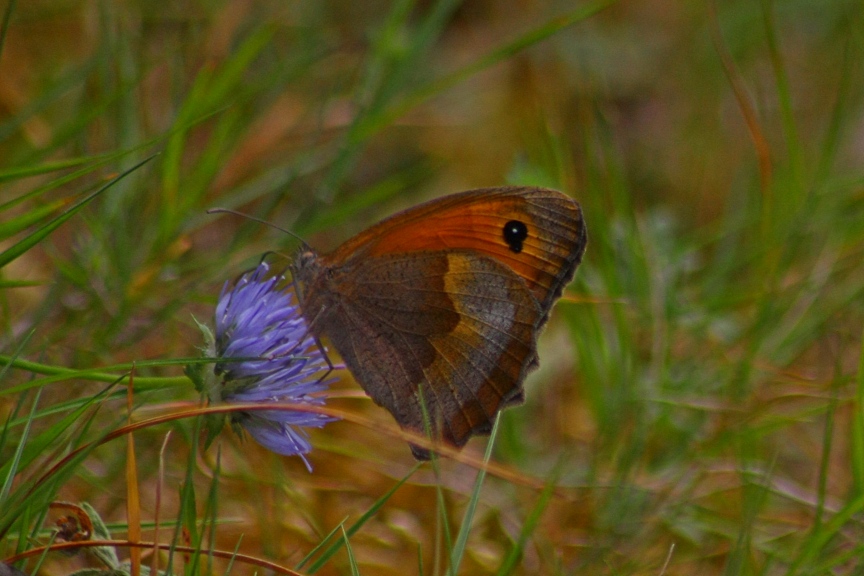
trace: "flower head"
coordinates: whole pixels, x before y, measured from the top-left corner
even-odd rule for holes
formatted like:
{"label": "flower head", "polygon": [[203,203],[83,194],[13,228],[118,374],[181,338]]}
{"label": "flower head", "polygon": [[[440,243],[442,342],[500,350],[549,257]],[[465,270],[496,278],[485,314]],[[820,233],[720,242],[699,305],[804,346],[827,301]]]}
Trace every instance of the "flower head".
{"label": "flower head", "polygon": [[[301,314],[292,288],[281,289],[285,277],[270,275],[270,266],[264,261],[257,268],[244,274],[232,285],[226,283],[219,297],[215,313],[215,337],[209,335],[208,356],[220,358],[211,374],[205,374],[203,385],[212,403],[253,403],[286,402],[299,404],[322,405],[325,400],[316,393],[324,392],[333,380],[325,380],[329,365]],[[232,422],[242,427],[259,443],[272,451],[285,455],[300,455],[309,469],[309,464],[304,455],[312,449],[305,428],[322,426],[334,418],[315,413],[280,409],[233,413]]]}

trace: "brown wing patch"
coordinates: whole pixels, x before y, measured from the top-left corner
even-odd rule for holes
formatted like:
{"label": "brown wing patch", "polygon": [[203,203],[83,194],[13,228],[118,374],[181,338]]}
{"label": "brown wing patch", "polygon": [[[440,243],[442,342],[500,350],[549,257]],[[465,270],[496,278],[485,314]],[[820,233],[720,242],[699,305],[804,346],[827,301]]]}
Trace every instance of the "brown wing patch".
{"label": "brown wing patch", "polygon": [[446,439],[460,447],[474,434],[490,432],[496,412],[522,397],[521,385],[527,371],[536,365],[536,325],[540,317],[540,307],[522,282],[494,260],[459,252],[448,255],[449,271],[445,280],[445,287],[459,313],[460,321],[448,334],[436,334],[430,339],[438,354],[426,373],[426,381],[437,396],[444,422],[452,424],[444,431]]}
{"label": "brown wing patch", "polygon": [[[463,251],[381,256],[364,260],[351,270],[352,283],[338,300],[340,307],[321,319],[320,332],[327,336],[368,395],[391,412],[401,427],[422,433],[426,430],[425,410],[434,435],[460,447],[474,434],[487,433],[498,410],[522,399],[522,382],[527,371],[536,365],[535,328],[542,315],[539,305],[525,285],[510,269],[492,259]],[[428,452],[413,446],[416,457],[428,458]]]}

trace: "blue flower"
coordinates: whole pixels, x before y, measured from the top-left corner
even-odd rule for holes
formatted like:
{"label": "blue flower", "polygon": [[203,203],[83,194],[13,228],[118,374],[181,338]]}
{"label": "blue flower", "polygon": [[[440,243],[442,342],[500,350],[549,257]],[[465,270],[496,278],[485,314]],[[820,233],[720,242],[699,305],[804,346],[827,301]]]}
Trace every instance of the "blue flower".
{"label": "blue flower", "polygon": [[[205,377],[205,387],[212,403],[244,403],[288,402],[297,404],[324,405],[324,399],[319,394],[327,389],[334,379],[325,379],[329,368],[327,360],[311,334],[300,312],[292,286],[282,290],[285,276],[270,274],[268,263],[262,262],[257,268],[244,274],[232,285],[226,283],[219,297],[215,313],[215,337],[209,336],[208,355],[219,358],[211,377]],[[259,443],[274,452],[285,455],[299,455],[312,471],[305,456],[312,449],[306,428],[321,427],[334,418],[315,413],[280,409],[233,413],[231,423],[240,425]]]}

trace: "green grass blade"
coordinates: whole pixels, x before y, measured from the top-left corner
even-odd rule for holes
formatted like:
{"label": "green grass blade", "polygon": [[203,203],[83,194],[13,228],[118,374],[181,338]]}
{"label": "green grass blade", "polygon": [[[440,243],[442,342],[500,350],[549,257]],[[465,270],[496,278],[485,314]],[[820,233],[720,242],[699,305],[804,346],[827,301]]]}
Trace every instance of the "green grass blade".
{"label": "green grass blade", "polygon": [[[14,409],[8,414],[1,433],[0,434],[0,453],[2,453],[6,447],[12,425],[11,424],[21,409],[25,396],[22,394],[15,403]],[[22,342],[15,351],[13,356],[19,355],[35,332],[31,330],[25,337]],[[11,365],[6,363],[0,370],[0,382],[3,381]],[[3,498],[0,498],[0,505],[2,505]]]}
{"label": "green grass blade", "polygon": [[[96,369],[72,369],[8,357],[0,354],[0,365],[9,366],[47,376],[35,379],[25,383],[5,388],[0,392],[0,397],[7,396],[45,385],[75,379],[79,379],[97,382],[110,383],[122,378],[135,367],[183,367],[189,364],[204,364],[211,363],[215,360],[208,358],[181,358],[166,360],[157,360],[125,363]],[[189,385],[189,379],[185,376],[169,376],[165,377],[135,377],[135,390],[146,391],[146,390]]]}
{"label": "green grass blade", "polygon": [[0,280],[0,290],[9,289],[34,287],[47,285],[48,283],[44,281],[19,281],[15,280],[11,281],[5,280]]}
{"label": "green grass blade", "polygon": [[[819,465],[819,471],[816,506],[811,530],[808,538],[813,539],[817,538],[823,524],[825,512],[825,505],[831,462],[831,450],[833,443],[836,413],[839,402],[837,395],[837,387],[840,379],[835,377],[834,390],[834,396],[831,401],[825,417],[825,425],[823,434],[822,453]],[[838,375],[842,373],[838,370]]]}
{"label": "green grass blade", "polygon": [[[194,475],[197,465],[199,446],[198,440],[201,436],[201,430],[204,422],[204,418],[195,418],[193,430],[191,435],[192,445],[187,459],[185,476],[179,490],[180,508],[178,515],[180,521],[176,524],[168,554],[167,565],[171,567],[178,543],[183,543],[188,534],[188,541],[195,547],[195,551],[187,567],[187,574],[199,572],[200,567],[197,559],[200,552],[200,534],[197,518],[197,501]],[[186,534],[181,533],[185,528]]]}
{"label": "green grass blade", "polygon": [[853,493],[857,495],[864,495],[864,337],[862,339],[856,382],[855,397],[855,410],[853,416],[851,435],[851,468],[853,483]]}
{"label": "green grass blade", "polygon": [[[447,505],[439,473],[436,471],[436,478],[438,478],[438,482],[436,482],[436,516],[438,523],[436,534],[436,568],[433,572],[438,573],[437,566],[437,559],[442,555],[438,553],[442,549],[446,551],[446,558],[450,558],[453,551],[453,542],[447,510]],[[449,566],[448,567],[448,573],[450,573]]]}
{"label": "green grass blade", "polygon": [[[369,519],[373,517],[398,489],[418,470],[422,463],[418,463],[398,482],[392,487],[367,510],[346,532],[349,537],[353,536]],[[340,540],[331,545],[308,570],[308,574],[313,574],[322,568],[325,564],[342,546],[343,542]]]}
{"label": "green grass blade", "polygon": [[540,495],[536,504],[526,519],[521,530],[517,541],[508,552],[497,572],[497,576],[506,576],[512,573],[516,566],[518,561],[522,556],[525,546],[529,539],[536,529],[542,515],[552,498],[556,484],[554,481],[550,481],[544,488]]}
{"label": "green grass blade", "polygon": [[9,0],[6,7],[3,17],[2,24],[0,24],[0,59],[2,59],[3,50],[4,48],[9,25],[13,13],[17,4],[17,0]]}
{"label": "green grass blade", "polygon": [[793,182],[799,190],[803,191],[803,182],[800,182],[802,165],[801,164],[801,143],[793,111],[793,99],[785,64],[782,57],[776,33],[776,26],[774,20],[774,0],[761,0],[762,15],[770,58],[774,73],[786,145],[786,150],[789,157],[790,173]]}
{"label": "green grass blade", "polygon": [[482,486],[486,476],[486,466],[490,461],[500,422],[500,412],[495,418],[488,442],[485,451],[482,466],[478,471],[472,492],[462,520],[461,526],[450,556],[450,573],[454,575],[458,573],[464,554],[476,511]]}
{"label": "green grass blade", "polygon": [[349,538],[343,527],[341,532],[342,534],[342,541],[344,544],[348,557],[349,564],[351,571],[352,576],[359,576],[360,574],[358,566],[351,547]]}
{"label": "green grass blade", "polygon": [[851,500],[826,523],[821,531],[805,541],[794,561],[787,572],[787,576],[793,576],[816,559],[819,554],[847,523],[853,520],[853,517],[864,511],[864,495],[860,495]]}
{"label": "green grass blade", "polygon": [[21,215],[0,223],[0,239],[6,239],[22,231],[51,214],[67,202],[64,200],[58,200],[29,210]]}
{"label": "green grass blade", "polygon": [[41,397],[41,390],[38,390],[34,397],[30,412],[25,424],[15,451],[11,460],[0,469],[0,477],[3,477],[3,484],[0,488],[0,510],[4,510],[10,507],[7,501],[14,479],[19,470],[19,467],[25,459],[24,454],[27,447],[31,429],[31,425],[35,418],[35,414]]}
{"label": "green grass blade", "polygon": [[[119,154],[113,153],[100,156],[75,158],[47,162],[42,164],[38,164],[4,169],[0,170],[0,183],[18,180],[30,177],[42,175],[90,164],[95,167],[110,159],[116,158]],[[0,204],[0,210],[6,209],[12,205],[12,201]],[[32,192],[22,196],[23,199],[31,196]],[[21,200],[17,199],[13,202],[17,203]],[[99,162],[100,158],[103,162]]]}
{"label": "green grass blade", "polygon": [[[30,508],[47,513],[47,505],[56,498],[58,490],[74,475],[79,468],[115,427],[115,425],[99,427],[99,436],[94,440],[87,438],[85,449],[77,450],[83,444],[94,420],[93,416],[81,413],[56,424],[32,440],[25,448],[21,461],[25,465],[49,453],[56,452],[58,448],[56,441],[64,432],[78,425],[80,432],[68,444],[66,451],[73,450],[71,456],[63,456],[56,465],[50,466],[43,474],[41,469],[36,472],[42,474],[35,481],[20,485],[8,499],[9,505],[0,510],[0,540],[6,536],[13,525],[29,514]],[[97,395],[93,403],[101,401],[102,397]],[[7,462],[2,469],[9,467]]]}
{"label": "green grass blade", "polygon": [[[267,46],[271,40],[274,30],[267,26],[253,34],[239,47],[225,64],[217,69],[206,68],[199,73],[178,114],[177,124],[183,126],[192,125],[192,118],[213,114],[214,109],[222,107],[230,103],[233,94],[242,89],[244,75],[250,64]],[[180,217],[206,192],[206,186],[200,185],[190,190],[180,191],[181,169],[189,135],[187,129],[174,130],[166,145],[162,166],[162,188],[164,217],[160,219],[162,242],[167,243],[172,238]],[[203,164],[199,164],[199,170],[203,169]]]}
{"label": "green grass blade", "polygon": [[94,192],[73,205],[65,211],[9,248],[0,253],[0,268],[19,257],[41,241],[69,219],[90,202],[118,182],[150,161],[155,156],[150,156],[122,173]]}
{"label": "green grass blade", "polygon": [[[204,527],[208,527],[207,533],[207,562],[205,572],[207,574],[214,574],[214,568],[213,564],[214,558],[213,552],[217,549],[217,530],[219,523],[218,511],[219,495],[219,484],[221,477],[221,470],[222,455],[220,446],[217,450],[212,477],[209,488],[206,507],[204,513]],[[202,531],[202,543],[204,538],[203,529]]]}
{"label": "green grass blade", "polygon": [[[113,384],[106,387],[98,393],[86,398],[78,408],[74,410],[32,439],[27,443],[21,443],[24,447],[19,464],[26,466],[34,462],[44,454],[50,451],[52,447],[57,445],[58,441],[66,431],[76,426],[85,416],[90,407],[100,405],[114,385]],[[12,462],[5,462],[0,467],[0,474],[7,475]],[[6,511],[0,508],[0,517]],[[25,425],[31,420],[29,417]],[[34,413],[33,418],[37,417]]]}
{"label": "green grass blade", "polygon": [[305,564],[309,562],[324,546],[328,544],[333,537],[341,530],[348,518],[345,517],[327,534],[321,540],[318,544],[309,551],[306,555],[295,567],[296,570],[301,570]]}

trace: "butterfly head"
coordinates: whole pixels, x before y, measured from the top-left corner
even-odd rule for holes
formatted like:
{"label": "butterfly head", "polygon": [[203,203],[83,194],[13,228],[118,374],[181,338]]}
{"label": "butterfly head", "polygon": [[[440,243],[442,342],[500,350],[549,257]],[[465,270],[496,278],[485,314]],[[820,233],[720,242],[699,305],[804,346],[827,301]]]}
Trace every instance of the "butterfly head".
{"label": "butterfly head", "polygon": [[319,276],[322,266],[321,260],[318,254],[304,246],[296,255],[293,262],[289,267],[294,281],[304,286],[314,283],[315,278]]}
{"label": "butterfly head", "polygon": [[305,245],[295,258],[293,263],[290,267],[293,279],[298,288],[297,292],[301,307],[309,320],[320,313],[324,307],[322,300],[332,289],[331,283],[332,269],[324,261],[320,255]]}

